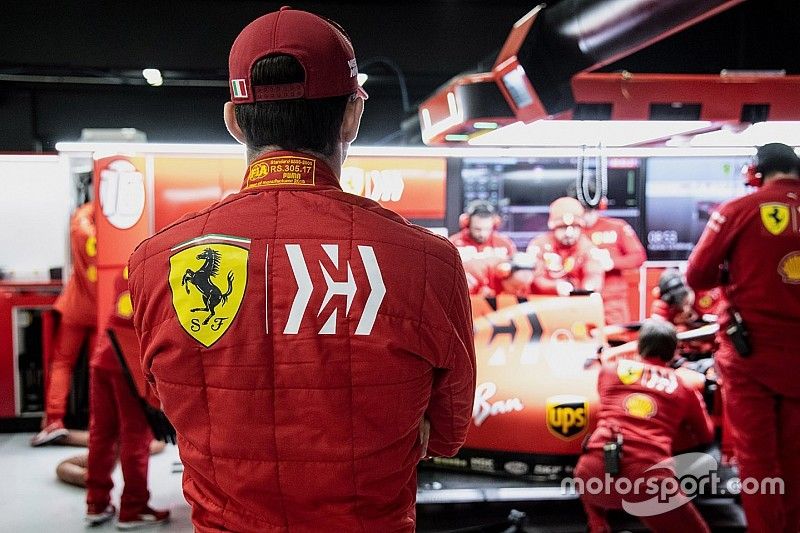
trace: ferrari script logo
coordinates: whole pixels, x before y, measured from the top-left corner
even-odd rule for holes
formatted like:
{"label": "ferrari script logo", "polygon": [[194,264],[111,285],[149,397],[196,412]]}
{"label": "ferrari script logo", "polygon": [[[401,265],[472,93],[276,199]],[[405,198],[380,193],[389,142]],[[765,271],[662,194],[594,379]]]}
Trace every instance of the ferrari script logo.
{"label": "ferrari script logo", "polygon": [[760,205],[760,213],[762,222],[765,228],[773,235],[780,235],[788,226],[790,219],[790,211],[788,205],[780,203],[768,203]]}
{"label": "ferrari script logo", "polygon": [[234,237],[207,235],[177,246],[173,250],[181,250],[170,257],[169,281],[172,292],[172,303],[183,329],[205,347],[209,347],[222,337],[231,325],[242,303],[247,281],[247,268],[250,240]]}

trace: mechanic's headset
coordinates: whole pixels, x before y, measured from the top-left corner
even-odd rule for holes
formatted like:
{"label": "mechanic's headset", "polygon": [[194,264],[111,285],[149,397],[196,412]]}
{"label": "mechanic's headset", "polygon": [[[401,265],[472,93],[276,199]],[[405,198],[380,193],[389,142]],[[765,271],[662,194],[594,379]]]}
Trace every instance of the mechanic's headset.
{"label": "mechanic's headset", "polygon": [[759,168],[757,156],[754,156],[751,162],[743,168],[742,172],[744,176],[745,185],[758,188],[763,185],[763,174]]}
{"label": "mechanic's headset", "polygon": [[468,228],[472,217],[476,215],[481,215],[492,218],[493,228],[495,230],[499,229],[502,222],[501,218],[497,213],[496,208],[491,203],[481,200],[471,201],[468,205],[465,212],[459,216],[459,224],[461,228]]}

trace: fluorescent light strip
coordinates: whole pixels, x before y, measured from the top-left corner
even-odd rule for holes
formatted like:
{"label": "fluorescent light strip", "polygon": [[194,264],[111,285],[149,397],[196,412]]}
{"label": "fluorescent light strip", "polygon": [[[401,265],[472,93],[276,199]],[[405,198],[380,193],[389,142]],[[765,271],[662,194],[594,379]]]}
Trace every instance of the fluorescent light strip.
{"label": "fluorescent light strip", "polygon": [[[597,147],[589,147],[584,151],[579,147],[518,147],[512,148],[490,147],[455,147],[351,146],[348,152],[351,156],[392,157],[464,157],[487,158],[516,157],[575,157],[581,154],[591,158],[599,153]],[[206,156],[245,156],[245,147],[235,144],[175,144],[153,143],[95,143],[61,142],[56,144],[56,148],[59,152],[68,154],[75,153],[89,154],[100,151],[110,154],[118,153],[145,154],[151,153],[190,154],[198,154]],[[602,154],[611,157],[648,157],[652,156],[669,157],[702,156],[748,156],[756,152],[752,146],[733,147],[649,147],[645,148],[613,147],[603,149]],[[31,157],[29,156],[9,156],[13,157]]]}
{"label": "fluorescent light strip", "polygon": [[577,146],[586,145],[591,146],[601,144],[605,146],[630,146],[669,138],[675,135],[687,135],[713,127],[710,121],[634,121],[612,120],[538,120],[530,123],[517,122],[471,140],[470,144],[476,146]]}

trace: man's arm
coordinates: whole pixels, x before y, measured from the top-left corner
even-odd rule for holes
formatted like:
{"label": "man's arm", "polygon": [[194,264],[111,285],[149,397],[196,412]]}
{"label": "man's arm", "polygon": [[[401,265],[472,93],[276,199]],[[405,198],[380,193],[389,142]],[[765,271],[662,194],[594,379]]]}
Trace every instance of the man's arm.
{"label": "man's arm", "polygon": [[622,220],[622,228],[618,233],[619,237],[618,246],[612,249],[611,254],[615,269],[624,270],[638,269],[643,264],[646,259],[646,251],[632,227]]}
{"label": "man's arm", "polygon": [[732,220],[734,214],[729,204],[724,204],[719,210],[713,213],[697,245],[692,252],[689,258],[686,275],[688,285],[696,290],[710,289],[722,284],[721,275],[723,266],[730,253],[732,243],[735,237],[735,220]]}
{"label": "man's arm", "polygon": [[454,293],[449,311],[450,341],[449,351],[443,367],[434,369],[434,381],[430,402],[425,416],[430,422],[428,449],[428,456],[453,456],[464,443],[470,423],[475,391],[475,357],[471,308],[464,271],[459,260],[455,265]]}
{"label": "man's arm", "polygon": [[[147,337],[149,333],[144,322],[144,299],[147,292],[144,286],[144,276],[145,264],[140,255],[135,252],[129,257],[128,270],[128,285],[133,309],[132,322],[139,344],[139,349],[141,367],[148,389],[148,400],[160,403],[160,399],[156,390],[154,377],[150,371],[149,350],[147,350]],[[145,250],[146,242],[141,245],[143,253]]]}

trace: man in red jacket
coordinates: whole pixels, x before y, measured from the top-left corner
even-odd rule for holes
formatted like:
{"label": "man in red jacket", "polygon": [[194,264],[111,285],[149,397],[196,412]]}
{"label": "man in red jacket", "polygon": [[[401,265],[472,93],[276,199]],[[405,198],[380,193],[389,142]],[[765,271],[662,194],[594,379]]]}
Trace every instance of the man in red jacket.
{"label": "man in red jacket", "polygon": [[366,95],[358,86],[356,60],[349,40],[337,25],[310,13],[284,8],[251,22],[235,40],[230,55],[231,101],[225,105],[225,122],[232,135],[247,146],[249,164],[241,191],[201,212],[190,214],[141,244],[130,258],[130,285],[145,377],[154,385],[167,416],[174,425],[185,470],[184,489],[196,531],[281,532],[358,531],[413,531],[415,524],[416,466],[422,456],[453,456],[465,440],[474,399],[475,368],[471,313],[465,275],[456,247],[368,199],[342,192],[338,179],[349,145],[356,137]]}
{"label": "man in red jacket", "polygon": [[48,368],[45,399],[45,416],[42,422],[42,430],[31,441],[31,446],[40,446],[60,440],[69,433],[63,424],[71,383],[73,369],[85,345],[91,354],[96,332],[96,295],[97,289],[96,250],[96,240],[94,218],[94,204],[90,202],[81,206],[73,213],[70,223],[70,240],[72,263],[72,272],[63,291],[57,299],[54,307],[61,314],[57,333],[55,349]]}
{"label": "man in red jacket", "polygon": [[501,221],[494,206],[487,201],[475,200],[468,205],[465,213],[460,216],[459,222],[462,229],[457,233],[450,236],[450,240],[458,249],[464,265],[470,294],[476,295],[493,296],[498,292],[500,279],[497,269],[499,265],[509,262],[516,252],[516,247],[510,239],[497,231]]}
{"label": "man in red jacket", "polygon": [[[598,388],[600,407],[597,429],[593,432],[576,467],[575,477],[583,481],[583,487],[591,487],[590,479],[604,479],[607,472],[616,479],[624,478],[636,485],[637,480],[645,479],[658,486],[674,476],[667,468],[650,468],[672,457],[673,442],[687,433],[692,434],[696,443],[710,443],[713,437],[713,426],[701,395],[669,366],[677,346],[677,335],[673,325],[659,320],[648,320],[643,323],[638,342],[638,351],[643,360],[624,359],[603,363],[598,378]],[[606,533],[611,531],[606,516],[608,509],[624,509],[623,501],[632,509],[655,497],[644,490],[630,490],[625,494],[612,490],[595,493],[584,489],[581,499],[588,517],[589,529],[592,533]],[[662,513],[654,514],[655,508],[641,518],[647,527],[656,532],[675,531],[677,523],[684,532],[707,532],[709,528],[690,501]],[[617,471],[613,471],[614,446],[621,450]],[[615,482],[610,488],[623,485]]]}
{"label": "man in red jacket", "polygon": [[583,290],[599,291],[603,288],[604,268],[602,263],[604,256],[583,234],[584,223],[583,218],[584,210],[578,200],[570,197],[563,197],[556,200],[550,205],[548,225],[550,232],[538,236],[529,243],[527,251],[535,260],[536,268],[530,291],[535,294],[548,294],[566,296],[576,289]]}
{"label": "man in red jacket", "polygon": [[[584,231],[594,245],[608,253],[607,265],[602,293],[606,316],[606,322],[610,324],[622,324],[630,322],[630,315],[628,297],[628,282],[625,277],[625,271],[638,269],[646,259],[646,251],[632,227],[624,220],[604,216],[600,216],[601,209],[585,207],[585,212],[583,218],[586,225]],[[605,198],[600,205],[604,207]]]}
{"label": "man in red jacket", "polygon": [[689,259],[687,277],[689,285],[698,291],[722,285],[730,310],[725,313],[719,337],[720,348],[715,359],[723,381],[723,393],[732,431],[733,444],[742,478],[763,479],[781,477],[785,484],[785,494],[770,494],[766,491],[741,494],[749,531],[797,532],[800,527],[800,458],[795,447],[800,431],[800,383],[796,375],[797,330],[800,319],[800,161],[791,147],[773,142],[758,149],[747,183],[761,187],[753,193],[723,204],[713,215]]}

